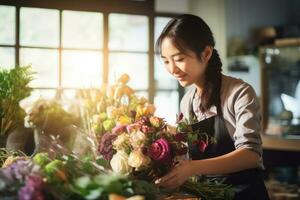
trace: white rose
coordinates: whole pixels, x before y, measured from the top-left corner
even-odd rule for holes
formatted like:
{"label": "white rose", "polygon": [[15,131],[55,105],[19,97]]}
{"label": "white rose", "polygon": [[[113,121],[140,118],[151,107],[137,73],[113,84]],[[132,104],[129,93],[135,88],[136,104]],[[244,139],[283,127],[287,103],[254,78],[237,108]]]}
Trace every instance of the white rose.
{"label": "white rose", "polygon": [[113,171],[119,174],[126,174],[130,173],[132,169],[128,164],[128,155],[123,151],[117,151],[117,153],[113,155],[112,160],[111,158],[110,164],[112,168]]}
{"label": "white rose", "polygon": [[140,150],[135,150],[131,152],[129,156],[128,161],[129,166],[136,168],[146,167],[150,164],[151,160],[148,156],[144,155]]}
{"label": "white rose", "polygon": [[146,140],[147,139],[146,135],[142,132],[141,131],[137,131],[130,134],[130,139],[131,145],[134,147],[132,148],[137,148],[141,146]]}
{"label": "white rose", "polygon": [[127,133],[123,133],[121,134],[117,137],[115,141],[113,141],[113,145],[116,150],[118,150],[122,149],[123,144],[128,144],[129,142],[129,135]]}

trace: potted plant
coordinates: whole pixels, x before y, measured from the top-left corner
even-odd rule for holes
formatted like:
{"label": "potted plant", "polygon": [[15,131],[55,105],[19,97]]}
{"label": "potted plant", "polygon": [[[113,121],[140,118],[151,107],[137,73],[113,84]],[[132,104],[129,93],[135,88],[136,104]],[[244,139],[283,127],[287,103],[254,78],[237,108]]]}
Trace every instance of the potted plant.
{"label": "potted plant", "polygon": [[77,125],[77,119],[71,114],[64,110],[63,106],[55,100],[38,99],[33,105],[31,109],[25,119],[27,124],[34,129],[35,150],[34,154],[42,151],[49,152],[53,144],[51,143],[55,143],[54,145],[60,143],[68,149],[72,148],[74,137],[76,131],[75,125]]}
{"label": "potted plant", "polygon": [[0,69],[0,147],[5,147],[8,135],[19,127],[24,127],[24,122],[25,112],[20,106],[20,101],[29,96],[32,90],[32,88],[28,85],[33,79],[33,73],[31,70],[31,66],[27,66],[21,67],[18,66],[10,70],[4,69]]}

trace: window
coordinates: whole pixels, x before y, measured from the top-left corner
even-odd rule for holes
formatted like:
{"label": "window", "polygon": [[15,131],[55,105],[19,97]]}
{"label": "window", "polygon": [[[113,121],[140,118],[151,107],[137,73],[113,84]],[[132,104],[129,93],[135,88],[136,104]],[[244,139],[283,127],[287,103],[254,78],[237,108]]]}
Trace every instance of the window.
{"label": "window", "polygon": [[3,68],[9,68],[14,67],[15,63],[15,45],[16,41],[15,34],[15,21],[16,10],[14,6],[0,6],[0,66]]}
{"label": "window", "polygon": [[[165,117],[167,121],[173,124],[176,120],[176,115],[179,111],[179,93],[178,89],[179,89],[178,85],[177,80],[168,73],[166,69],[164,69],[163,63],[161,59],[159,54],[155,51],[155,62],[154,66],[155,66],[154,74],[156,89],[155,97],[154,98],[154,102],[157,108],[157,116]],[[167,17],[155,17],[155,41],[157,40],[161,32],[165,26],[171,18]]]}
{"label": "window", "polygon": [[113,83],[121,74],[126,73],[130,75],[131,79],[129,85],[136,90],[140,90],[146,92],[146,97],[148,98],[147,90],[149,86],[149,72],[148,57],[149,46],[148,48],[149,32],[148,28],[149,26],[149,21],[147,16],[138,15],[118,14],[109,14],[109,19],[109,83]]}
{"label": "window", "polygon": [[64,98],[72,99],[75,95],[77,89],[90,87],[97,88],[104,82],[112,83],[123,73],[128,73],[131,78],[129,85],[135,89],[138,94],[153,100],[157,108],[157,115],[164,117],[170,122],[175,122],[175,115],[178,111],[180,95],[180,89],[176,80],[165,70],[159,57],[154,51],[154,46],[151,46],[149,41],[155,41],[170,17],[158,16],[153,10],[149,10],[149,6],[154,1],[128,1],[126,8],[108,3],[98,3],[94,5],[75,3],[71,6],[48,1],[49,7],[38,1],[29,3],[6,3],[9,5],[0,5],[0,68],[10,68],[16,65],[23,65],[32,64],[33,69],[36,73],[36,78],[30,85],[35,88],[29,100],[35,100],[39,97],[52,98],[61,94]]}

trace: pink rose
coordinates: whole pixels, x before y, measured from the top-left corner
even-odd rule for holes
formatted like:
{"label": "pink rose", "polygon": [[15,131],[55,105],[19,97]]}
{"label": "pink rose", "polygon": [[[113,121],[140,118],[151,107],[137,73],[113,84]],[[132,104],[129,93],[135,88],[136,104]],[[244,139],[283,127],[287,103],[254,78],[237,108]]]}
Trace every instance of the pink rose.
{"label": "pink rose", "polygon": [[204,141],[201,140],[197,142],[199,151],[203,153],[207,147],[208,145],[208,143]]}
{"label": "pink rose", "polygon": [[126,126],[124,125],[119,125],[115,126],[112,130],[112,133],[115,134],[119,134],[123,132],[126,132]]}
{"label": "pink rose", "polygon": [[130,133],[139,129],[140,129],[140,127],[141,125],[137,123],[132,123],[134,124],[130,124],[126,126],[127,133]]}
{"label": "pink rose", "polygon": [[170,161],[171,157],[170,146],[167,140],[166,140],[162,138],[155,141],[155,142],[151,144],[149,151],[150,157],[154,160],[159,161],[165,163],[171,162]]}

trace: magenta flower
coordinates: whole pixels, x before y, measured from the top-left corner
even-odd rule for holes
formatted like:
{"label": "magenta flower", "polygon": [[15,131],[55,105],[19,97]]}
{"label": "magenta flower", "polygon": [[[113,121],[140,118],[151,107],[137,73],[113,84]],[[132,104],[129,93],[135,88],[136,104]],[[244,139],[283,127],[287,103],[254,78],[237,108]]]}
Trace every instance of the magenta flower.
{"label": "magenta flower", "polygon": [[41,176],[36,175],[32,175],[27,177],[26,178],[26,183],[24,187],[23,187],[19,190],[18,195],[20,200],[44,200],[44,196],[42,191],[43,189],[43,181]]}
{"label": "magenta flower", "polygon": [[186,137],[184,133],[180,132],[178,133],[174,136],[176,141],[181,142],[185,142],[186,141]]}
{"label": "magenta flower", "polygon": [[44,196],[41,190],[36,190],[34,187],[28,186],[27,185],[23,187],[19,190],[18,194],[19,200],[44,200]]}
{"label": "magenta flower", "polygon": [[165,163],[169,163],[171,161],[171,157],[170,146],[167,140],[166,140],[162,138],[155,141],[155,142],[151,144],[149,151],[150,156],[153,160],[158,161]]}
{"label": "magenta flower", "polygon": [[208,145],[208,143],[204,141],[201,140],[197,142],[198,147],[199,151],[203,153],[207,147]]}
{"label": "magenta flower", "polygon": [[178,114],[180,115],[176,115],[176,123],[178,123],[182,120],[184,116],[183,113]]}
{"label": "magenta flower", "polygon": [[37,188],[41,189],[43,186],[43,180],[41,176],[35,175],[30,175],[32,176],[28,176],[26,179],[26,185],[36,188]]}

